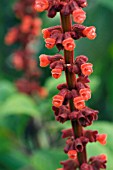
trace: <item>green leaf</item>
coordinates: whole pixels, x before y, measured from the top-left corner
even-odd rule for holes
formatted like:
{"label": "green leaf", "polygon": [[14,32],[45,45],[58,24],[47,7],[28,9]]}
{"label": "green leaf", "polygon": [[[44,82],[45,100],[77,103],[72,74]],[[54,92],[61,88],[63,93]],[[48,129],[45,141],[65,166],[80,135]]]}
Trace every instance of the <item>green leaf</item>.
{"label": "green leaf", "polygon": [[63,160],[67,159],[67,156],[62,152],[58,150],[39,150],[37,154],[34,155],[31,159],[31,163],[34,168],[34,170],[42,170],[46,169],[50,170],[54,170],[60,167],[60,166],[59,162]]}
{"label": "green leaf", "polygon": [[16,92],[16,90],[13,84],[10,82],[6,80],[2,80],[1,82],[0,80],[0,102],[4,102],[7,98]]}
{"label": "green leaf", "polygon": [[32,116],[37,116],[39,115],[36,104],[33,101],[29,96],[22,94],[16,94],[12,96],[6,100],[0,108],[1,112],[0,113],[0,117],[7,116],[14,114],[14,115],[19,114],[26,114]]}

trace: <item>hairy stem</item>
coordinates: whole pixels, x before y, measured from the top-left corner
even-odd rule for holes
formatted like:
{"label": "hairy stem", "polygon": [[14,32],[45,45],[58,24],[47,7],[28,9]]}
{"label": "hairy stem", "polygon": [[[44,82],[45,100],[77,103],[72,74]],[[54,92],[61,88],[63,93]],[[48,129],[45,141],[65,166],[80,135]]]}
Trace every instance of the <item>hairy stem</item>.
{"label": "hairy stem", "polygon": [[[62,29],[64,33],[70,31],[71,31],[72,26],[72,22],[70,16],[71,15],[65,16],[61,14],[60,13],[61,19],[61,21]],[[66,68],[65,72],[67,84],[68,85],[68,89],[70,90],[74,88],[75,88],[76,82],[76,77],[74,73],[70,73],[67,68]],[[74,133],[75,138],[82,136],[83,133],[82,126],[80,126],[76,120],[75,121],[71,121],[72,126]],[[74,58],[74,51],[68,51],[64,50],[65,65],[66,64],[73,64]],[[80,165],[85,162],[87,162],[86,149],[85,147],[83,151],[84,152],[78,153],[78,160]],[[73,101],[71,99],[70,101],[70,108],[71,112],[74,111],[75,108],[74,107]]]}

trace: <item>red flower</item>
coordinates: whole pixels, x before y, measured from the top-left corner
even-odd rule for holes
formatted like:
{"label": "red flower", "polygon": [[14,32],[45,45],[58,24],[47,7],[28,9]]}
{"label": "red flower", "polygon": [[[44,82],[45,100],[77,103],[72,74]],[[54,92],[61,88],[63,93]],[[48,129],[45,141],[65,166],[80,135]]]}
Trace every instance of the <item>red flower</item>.
{"label": "red flower", "polygon": [[97,156],[99,160],[100,159],[104,161],[108,160],[107,159],[107,156],[105,154],[101,154]]}
{"label": "red flower", "polygon": [[89,39],[92,40],[96,38],[96,32],[95,34],[96,28],[93,26],[89,26],[91,27],[87,27],[83,30],[83,34]]}
{"label": "red flower", "polygon": [[62,104],[64,100],[64,97],[60,95],[55,95],[53,98],[52,104],[56,107],[60,107]]}
{"label": "red flower", "polygon": [[49,59],[48,61],[48,56],[44,54],[43,54],[39,56],[40,61],[40,65],[41,67],[45,67],[49,65],[50,63]]}
{"label": "red flower", "polygon": [[45,89],[47,88],[41,87],[40,88],[38,91],[39,96],[42,98],[43,98],[47,97],[48,93],[49,92]]}
{"label": "red flower", "polygon": [[86,18],[86,12],[83,11],[82,8],[79,8],[73,11],[73,18],[74,22],[79,23],[77,24],[82,24]]}
{"label": "red flower", "polygon": [[82,73],[86,76],[89,76],[93,71],[92,67],[94,66],[90,63],[85,63],[81,65],[81,69]]}
{"label": "red flower", "polygon": [[45,38],[46,45],[45,46],[49,49],[53,48],[55,44],[56,40],[53,38],[47,38],[46,40]]}
{"label": "red flower", "polygon": [[42,32],[44,40],[45,39],[49,38],[50,36],[50,31],[49,33],[48,29],[43,29]]}
{"label": "red flower", "polygon": [[80,89],[80,91],[79,91],[81,96],[82,96],[84,100],[87,100],[91,98],[91,90],[88,88],[83,88],[85,89]]}
{"label": "red flower", "polygon": [[73,39],[71,37],[69,38],[68,38],[64,40],[63,39],[62,45],[63,45],[65,50],[70,51],[72,51],[76,46]]}
{"label": "red flower", "polygon": [[22,56],[18,53],[15,53],[13,57],[12,64],[13,62],[14,67],[18,70],[22,70],[24,68],[24,64]]}
{"label": "red flower", "polygon": [[30,30],[30,28],[32,24],[32,17],[27,15],[25,16],[24,16],[22,20],[22,24],[20,26],[21,31],[24,33],[28,33]]}
{"label": "red flower", "polygon": [[57,68],[53,69],[52,68],[51,74],[52,72],[52,77],[56,79],[57,79],[61,76],[62,70],[63,69]]}
{"label": "red flower", "polygon": [[11,45],[17,40],[18,30],[18,29],[14,27],[15,28],[11,28],[5,37],[5,42],[7,45]]}
{"label": "red flower", "polygon": [[42,12],[47,9],[49,5],[48,0],[36,0],[35,2],[34,9],[38,12]]}
{"label": "red flower", "polygon": [[74,103],[75,108],[79,110],[83,109],[85,107],[85,103],[83,97],[79,96],[77,97],[75,97],[73,101]]}
{"label": "red flower", "polygon": [[69,150],[68,153],[68,157],[71,159],[76,159],[77,157],[77,151],[75,150]]}
{"label": "red flower", "polygon": [[106,143],[107,135],[105,134],[99,134],[98,136],[97,134],[96,140],[102,144],[103,145],[107,144]]}

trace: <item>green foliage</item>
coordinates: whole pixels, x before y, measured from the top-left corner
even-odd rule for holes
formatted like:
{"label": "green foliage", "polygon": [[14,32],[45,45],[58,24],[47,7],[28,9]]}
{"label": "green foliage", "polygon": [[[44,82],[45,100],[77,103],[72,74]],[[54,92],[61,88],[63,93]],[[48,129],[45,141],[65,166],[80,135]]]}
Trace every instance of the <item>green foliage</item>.
{"label": "green foliage", "polygon": [[0,113],[0,117],[9,116],[9,115],[22,114],[26,114],[32,116],[37,116],[37,118],[39,114],[37,108],[37,107],[35,103],[29,96],[22,94],[18,93],[15,88],[13,84],[7,81],[1,81],[0,84],[0,108],[1,112]]}

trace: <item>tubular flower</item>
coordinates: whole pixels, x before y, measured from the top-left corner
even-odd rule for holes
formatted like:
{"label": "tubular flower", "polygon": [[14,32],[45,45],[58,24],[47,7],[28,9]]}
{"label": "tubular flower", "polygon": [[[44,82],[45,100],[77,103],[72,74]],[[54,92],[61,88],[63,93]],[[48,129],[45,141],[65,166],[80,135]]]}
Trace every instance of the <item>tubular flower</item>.
{"label": "tubular flower", "polygon": [[59,68],[54,68],[56,69],[52,69],[51,74],[52,72],[52,77],[56,79],[57,79],[61,76],[62,72],[63,71]]}
{"label": "tubular flower", "polygon": [[64,97],[60,95],[55,95],[53,98],[52,104],[54,105],[52,106],[59,107],[62,105],[62,104],[64,100]]}
{"label": "tubular flower", "polygon": [[71,159],[76,159],[77,157],[77,151],[75,150],[72,150],[68,151],[68,157]]}
{"label": "tubular flower", "polygon": [[47,9],[49,5],[48,0],[36,0],[35,2],[34,9],[38,12],[42,12]]}
{"label": "tubular flower", "polygon": [[49,59],[48,61],[48,56],[44,54],[41,54],[39,57],[40,61],[40,65],[41,67],[45,67],[49,65],[50,63]]}
{"label": "tubular flower", "polygon": [[22,56],[17,53],[15,54],[14,54],[12,62],[14,66],[17,70],[22,70],[24,66],[24,64]]}
{"label": "tubular flower", "polygon": [[80,94],[83,98],[83,99],[87,101],[87,100],[91,98],[91,90],[88,88],[83,88],[85,89],[80,89]]}
{"label": "tubular flower", "polygon": [[90,63],[85,63],[81,65],[81,69],[82,73],[86,76],[89,76],[93,71],[92,67],[94,66]]}
{"label": "tubular flower", "polygon": [[75,97],[73,101],[74,103],[75,108],[79,110],[83,109],[85,107],[85,103],[83,97],[79,96],[77,97]]}
{"label": "tubular flower", "polygon": [[53,48],[55,45],[56,40],[53,38],[47,38],[46,40],[45,38],[46,45],[45,46],[49,49]]}
{"label": "tubular flower", "polygon": [[83,8],[79,8],[73,11],[73,18],[74,22],[79,23],[77,24],[82,24],[86,18],[86,12],[81,9]]}
{"label": "tubular flower", "polygon": [[49,38],[50,37],[50,33],[48,29],[43,29],[42,32],[44,40],[45,39]]}
{"label": "tubular flower", "polygon": [[15,26],[13,29],[12,27],[6,35],[5,38],[5,42],[7,45],[11,45],[15,42],[17,38],[18,30]]}
{"label": "tubular flower", "polygon": [[92,40],[96,38],[96,32],[95,34],[96,28],[93,26],[89,27],[86,27],[83,31],[83,35],[85,35],[88,39]]}
{"label": "tubular flower", "polygon": [[31,16],[27,16],[29,15],[25,16],[24,15],[22,22],[22,24],[20,26],[21,31],[25,33],[28,33],[30,30],[31,24],[32,26],[32,21],[33,21]]}
{"label": "tubular flower", "polygon": [[64,40],[63,39],[62,45],[63,45],[65,50],[70,51],[74,50],[74,49],[76,46],[73,39],[72,38],[68,38]]}
{"label": "tubular flower", "polygon": [[100,144],[105,145],[106,144],[107,136],[106,134],[101,134],[97,135],[96,139]]}

